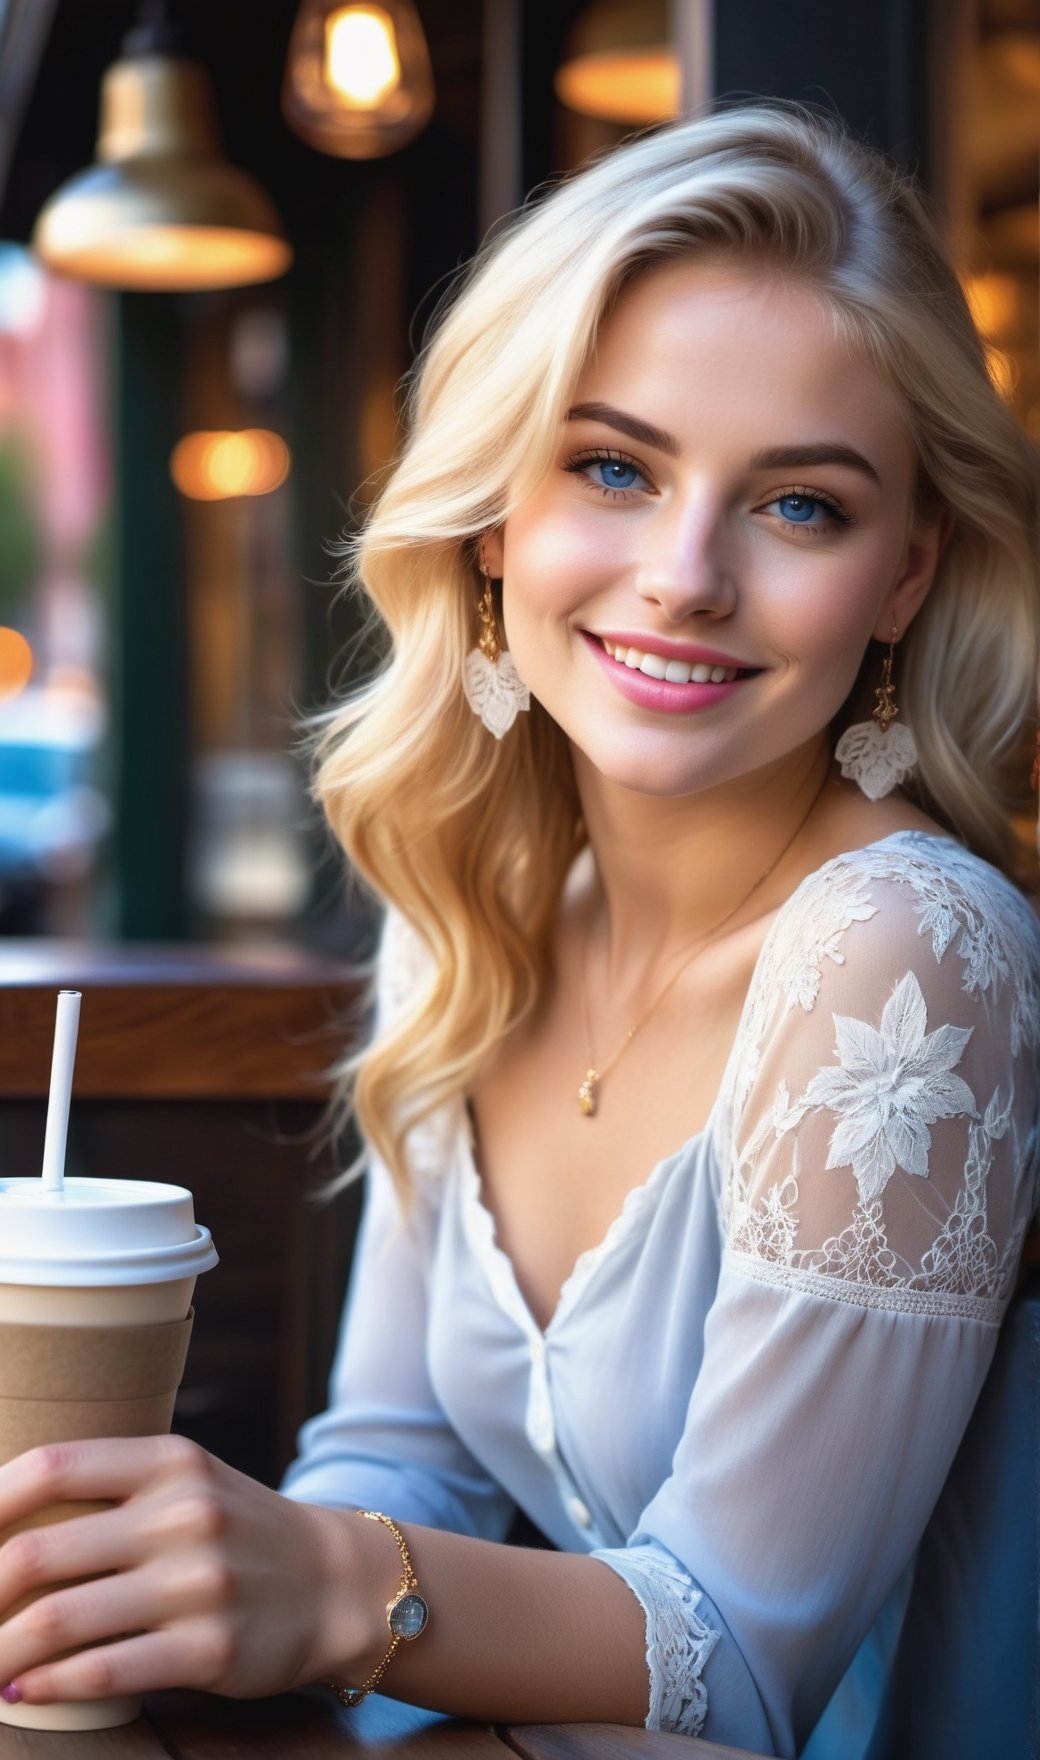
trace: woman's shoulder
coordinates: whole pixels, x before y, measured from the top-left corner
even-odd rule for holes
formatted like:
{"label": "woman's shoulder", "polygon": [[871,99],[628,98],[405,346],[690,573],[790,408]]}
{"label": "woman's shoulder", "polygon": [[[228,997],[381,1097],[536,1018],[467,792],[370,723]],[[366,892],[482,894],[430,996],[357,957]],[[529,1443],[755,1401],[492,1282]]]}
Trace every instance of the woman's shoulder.
{"label": "woman's shoulder", "polygon": [[1026,896],[1004,873],[948,835],[913,828],[894,831],[881,838],[835,854],[802,880],[778,915],[766,963],[768,988],[809,1010],[815,1002],[824,969],[867,958],[882,986],[897,967],[939,974],[965,992],[993,1002],[1003,994],[1010,999],[1016,1038],[1040,1043],[1040,918]]}
{"label": "woman's shoulder", "polygon": [[810,901],[868,892],[876,914],[883,912],[889,924],[901,916],[914,918],[918,936],[930,937],[938,958],[960,933],[961,951],[966,952],[974,929],[983,941],[1021,944],[1024,951],[1040,948],[1040,918],[1032,902],[1005,873],[947,833],[904,828],[832,856],[802,882],[791,902],[801,894]]}
{"label": "woman's shoulder", "polygon": [[912,826],[892,830],[885,835],[856,843],[829,856],[801,882],[804,887],[822,886],[847,873],[858,872],[880,878],[888,877],[915,890],[931,886],[948,887],[978,898],[992,897],[1014,911],[1036,918],[1022,890],[1000,869],[971,850],[951,833]]}

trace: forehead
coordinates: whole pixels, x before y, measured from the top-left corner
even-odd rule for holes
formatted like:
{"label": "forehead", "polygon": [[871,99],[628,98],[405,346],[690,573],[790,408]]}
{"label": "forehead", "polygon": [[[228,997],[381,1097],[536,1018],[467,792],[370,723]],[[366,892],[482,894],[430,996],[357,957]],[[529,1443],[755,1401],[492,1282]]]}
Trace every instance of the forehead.
{"label": "forehead", "polygon": [[685,261],[649,271],[625,288],[600,328],[594,352],[579,379],[574,402],[601,401],[645,417],[674,433],[681,442],[706,435],[705,422],[719,438],[750,428],[757,444],[838,438],[880,454],[895,449],[890,464],[913,465],[913,449],[901,396],[845,338],[825,297],[805,281],[776,272]]}

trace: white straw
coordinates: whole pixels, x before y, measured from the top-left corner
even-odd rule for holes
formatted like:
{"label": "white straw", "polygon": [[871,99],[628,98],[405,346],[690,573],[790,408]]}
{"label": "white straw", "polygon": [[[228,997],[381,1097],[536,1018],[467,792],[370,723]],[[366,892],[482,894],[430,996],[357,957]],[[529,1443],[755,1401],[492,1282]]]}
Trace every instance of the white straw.
{"label": "white straw", "polygon": [[43,1159],[43,1189],[60,1193],[64,1188],[64,1169],[74,1063],[82,993],[63,989],[58,993],[56,1021]]}

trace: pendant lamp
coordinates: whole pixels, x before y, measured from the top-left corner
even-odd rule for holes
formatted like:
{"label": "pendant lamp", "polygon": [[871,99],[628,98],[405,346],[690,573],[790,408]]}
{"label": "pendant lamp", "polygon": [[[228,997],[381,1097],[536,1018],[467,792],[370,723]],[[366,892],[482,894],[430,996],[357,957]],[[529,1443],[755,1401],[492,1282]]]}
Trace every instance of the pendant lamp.
{"label": "pendant lamp", "polygon": [[672,44],[668,0],[643,0],[636,6],[629,0],[594,0],[579,15],[565,44],[564,58],[554,78],[555,95],[569,108],[586,116],[622,124],[651,124],[679,115],[681,79],[679,58]]}
{"label": "pendant lamp", "polygon": [[434,109],[435,92],[430,58],[420,19],[412,0],[381,0],[380,4],[338,4],[333,0],[303,0],[291,37],[283,89],[283,113],[289,125],[310,145],[331,155],[364,160],[394,152],[414,138],[428,122]]}
{"label": "pendant lamp", "polygon": [[271,279],[287,271],[293,258],[274,207],[258,183],[221,157],[214,101],[207,71],[184,53],[183,35],[153,7],[151,16],[127,35],[120,58],[107,71],[102,82],[100,127],[95,164],[60,187],[41,210],[31,241],[39,258],[58,274],[119,289],[192,290],[244,285]]}

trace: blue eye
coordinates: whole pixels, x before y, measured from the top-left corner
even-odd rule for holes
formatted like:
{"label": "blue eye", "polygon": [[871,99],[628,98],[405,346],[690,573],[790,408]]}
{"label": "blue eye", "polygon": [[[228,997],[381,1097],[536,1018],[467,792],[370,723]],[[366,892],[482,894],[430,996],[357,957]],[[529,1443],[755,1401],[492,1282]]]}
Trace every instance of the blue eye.
{"label": "blue eye", "polygon": [[584,452],[568,460],[564,466],[564,470],[583,478],[588,485],[609,495],[626,496],[633,491],[639,493],[652,487],[642,470],[630,459],[611,450],[594,450]]}
{"label": "blue eye", "polygon": [[602,459],[597,461],[594,468],[599,481],[605,487],[615,489],[630,489],[639,477],[639,473],[633,464],[620,460]]}
{"label": "blue eye", "polygon": [[782,517],[794,523],[801,524],[809,524],[815,512],[825,513],[829,511],[820,502],[803,495],[789,494],[778,499],[774,504],[780,508]]}
{"label": "blue eye", "polygon": [[823,536],[835,527],[852,523],[849,515],[829,496],[821,492],[793,488],[763,504],[762,512],[777,510],[775,515],[783,525],[804,530],[809,533]]}

